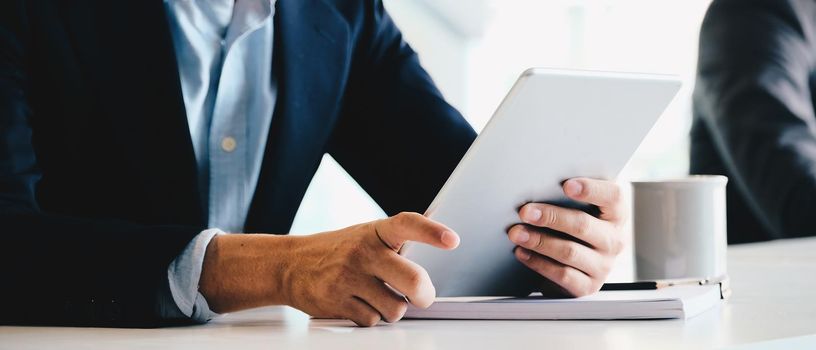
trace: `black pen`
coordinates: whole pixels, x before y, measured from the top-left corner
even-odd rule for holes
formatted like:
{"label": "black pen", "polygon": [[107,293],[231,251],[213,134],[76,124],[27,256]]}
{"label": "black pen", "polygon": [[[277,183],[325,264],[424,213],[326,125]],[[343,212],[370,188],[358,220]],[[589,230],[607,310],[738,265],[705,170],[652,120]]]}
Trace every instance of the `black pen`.
{"label": "black pen", "polygon": [[722,282],[724,278],[707,278],[705,279],[685,279],[667,280],[645,281],[610,283],[606,283],[601,287],[600,291],[611,291],[634,290],[652,290],[674,286],[687,285],[703,285],[714,284]]}

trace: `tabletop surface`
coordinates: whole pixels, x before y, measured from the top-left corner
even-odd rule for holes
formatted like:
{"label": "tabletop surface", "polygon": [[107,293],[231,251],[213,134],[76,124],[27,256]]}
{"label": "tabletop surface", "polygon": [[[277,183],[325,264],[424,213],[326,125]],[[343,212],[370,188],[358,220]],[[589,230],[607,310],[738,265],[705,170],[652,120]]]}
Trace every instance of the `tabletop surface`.
{"label": "tabletop surface", "polygon": [[0,349],[32,349],[49,348],[72,349],[138,349],[161,348],[204,350],[226,348],[246,350],[255,349],[321,348],[338,349],[438,349],[457,348],[480,349],[509,349],[533,346],[552,348],[609,348],[613,349],[694,347],[715,348],[816,334],[816,237],[729,247],[728,271],[731,277],[733,296],[719,307],[687,320],[573,321],[450,321],[404,320],[394,324],[383,324],[370,328],[358,328],[348,321],[330,320],[310,320],[308,316],[291,308],[271,307],[226,315],[204,325],[157,329],[117,329],[49,327],[0,327]]}

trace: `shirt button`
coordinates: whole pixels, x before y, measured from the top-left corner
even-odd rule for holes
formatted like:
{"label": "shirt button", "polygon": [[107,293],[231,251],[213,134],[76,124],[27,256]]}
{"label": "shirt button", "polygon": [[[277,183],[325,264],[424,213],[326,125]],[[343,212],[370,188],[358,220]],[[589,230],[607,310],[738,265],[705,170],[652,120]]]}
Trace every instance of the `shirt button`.
{"label": "shirt button", "polygon": [[222,150],[226,152],[230,152],[234,151],[237,145],[237,144],[236,140],[232,137],[224,137],[221,142],[221,146]]}

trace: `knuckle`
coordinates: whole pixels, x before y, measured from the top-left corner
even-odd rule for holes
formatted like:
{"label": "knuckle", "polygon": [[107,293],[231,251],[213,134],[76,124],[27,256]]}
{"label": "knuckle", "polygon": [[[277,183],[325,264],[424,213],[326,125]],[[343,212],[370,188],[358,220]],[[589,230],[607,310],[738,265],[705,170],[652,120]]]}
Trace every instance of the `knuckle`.
{"label": "knuckle", "polygon": [[395,222],[399,225],[406,225],[419,219],[420,214],[413,212],[401,212],[394,216],[394,218]]}
{"label": "knuckle", "polygon": [[564,262],[572,262],[578,259],[579,252],[578,248],[575,243],[570,243],[572,242],[566,244],[561,248],[560,255]]}
{"label": "knuckle", "polygon": [[625,247],[625,243],[624,242],[621,238],[617,237],[613,237],[612,236],[610,245],[611,247],[611,251],[614,255],[618,255],[619,254],[623,251]]}
{"label": "knuckle", "polygon": [[559,216],[556,210],[551,207],[542,207],[542,218],[541,218],[543,226],[551,227],[557,224],[559,219]]}
{"label": "knuckle", "polygon": [[356,235],[360,243],[363,243],[371,240],[366,240],[373,235],[377,235],[379,231],[379,228],[385,219],[378,220],[362,224],[360,231],[367,233],[365,234]]}
{"label": "knuckle", "polygon": [[359,317],[359,318],[356,322],[359,326],[366,327],[371,327],[375,325],[379,322],[381,318],[378,314],[372,313],[371,313]]}
{"label": "knuckle", "polygon": [[346,266],[340,273],[337,273],[332,280],[336,286],[346,288],[354,286],[357,282],[356,273],[354,269],[350,267]]}
{"label": "knuckle", "polygon": [[582,178],[580,182],[582,185],[582,190],[579,195],[579,197],[584,198],[591,198],[596,195],[597,190],[596,188],[597,184],[595,179],[589,178]]}
{"label": "knuckle", "polygon": [[370,252],[365,245],[361,244],[353,244],[347,248],[345,257],[346,259],[346,265],[355,270],[358,266],[364,265],[364,261],[367,259]]}
{"label": "knuckle", "polygon": [[581,297],[589,295],[593,293],[592,288],[594,287],[590,286],[582,286],[580,287],[575,287],[572,291],[571,293],[576,297]]}
{"label": "knuckle", "polygon": [[407,219],[407,213],[405,212],[401,212],[391,217],[391,219],[390,220],[395,224],[399,226],[404,225]]}
{"label": "knuckle", "polygon": [[359,304],[348,302],[345,307],[346,311],[345,313],[346,317],[341,317],[352,321],[356,324],[361,327],[370,327],[375,325],[382,319],[379,313],[369,309],[361,308]]}
{"label": "knuckle", "polygon": [[426,272],[419,270],[412,270],[405,276],[407,284],[406,293],[412,296],[417,295],[421,290],[422,285],[426,277]]}
{"label": "knuckle", "polygon": [[367,316],[365,321],[366,321],[367,326],[373,326],[377,324],[381,319],[381,316],[375,313],[371,313],[373,314]]}
{"label": "knuckle", "polygon": [[572,274],[570,272],[569,268],[565,266],[557,267],[554,278],[554,283],[555,282],[563,288],[570,290],[572,290],[573,284]]}
{"label": "knuckle", "polygon": [[532,247],[531,249],[535,251],[540,252],[544,251],[549,243],[548,239],[546,239],[544,234],[536,232],[532,232],[528,230],[528,232],[530,239],[527,244]]}
{"label": "knuckle", "polygon": [[591,231],[593,217],[586,213],[582,213],[582,215],[579,215],[576,220],[575,234],[582,236],[587,234]]}
{"label": "knuckle", "polygon": [[386,322],[391,323],[397,322],[399,320],[403,317],[407,310],[408,305],[406,301],[399,302],[393,307],[386,311],[384,317]]}

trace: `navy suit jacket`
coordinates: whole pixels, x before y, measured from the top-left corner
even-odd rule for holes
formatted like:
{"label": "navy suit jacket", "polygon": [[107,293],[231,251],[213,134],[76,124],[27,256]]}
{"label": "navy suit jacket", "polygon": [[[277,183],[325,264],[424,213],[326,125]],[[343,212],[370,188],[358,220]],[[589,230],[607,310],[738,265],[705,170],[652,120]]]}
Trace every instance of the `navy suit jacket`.
{"label": "navy suit jacket", "polygon": [[[179,76],[162,0],[5,0],[0,3],[0,269],[0,323],[35,323],[138,326],[160,325],[156,310],[156,294],[167,280],[166,267],[208,222],[197,189],[196,165],[180,89]],[[424,210],[475,138],[475,132],[455,109],[446,103],[378,0],[277,0],[273,70],[280,89],[259,181],[246,224],[247,232],[287,233],[306,189],[324,154],[331,154],[388,213]]]}
{"label": "navy suit jacket", "polygon": [[714,0],[710,6],[701,29],[697,81],[694,94],[694,122],[691,133],[691,172],[701,174],[722,174],[730,177],[727,189],[728,243],[742,243],[816,235],[816,222],[812,217],[816,204],[816,66],[816,0]]}

